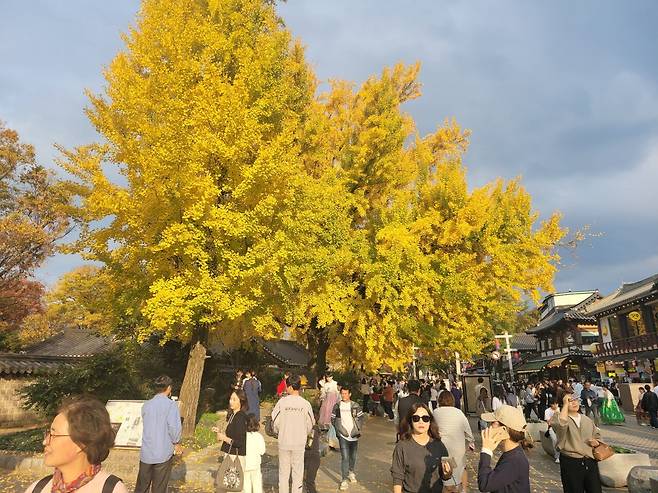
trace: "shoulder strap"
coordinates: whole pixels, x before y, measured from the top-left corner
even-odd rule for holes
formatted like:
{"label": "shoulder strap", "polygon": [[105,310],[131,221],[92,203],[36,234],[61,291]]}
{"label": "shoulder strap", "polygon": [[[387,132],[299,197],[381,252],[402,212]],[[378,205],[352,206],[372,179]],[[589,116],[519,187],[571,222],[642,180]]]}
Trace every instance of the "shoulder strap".
{"label": "shoulder strap", "polygon": [[48,475],[38,481],[33,490],[33,493],[41,493],[47,484],[53,477],[53,475]]}
{"label": "shoulder strap", "polygon": [[121,480],[120,478],[114,475],[109,475],[104,484],[103,488],[102,493],[112,493],[115,487]]}

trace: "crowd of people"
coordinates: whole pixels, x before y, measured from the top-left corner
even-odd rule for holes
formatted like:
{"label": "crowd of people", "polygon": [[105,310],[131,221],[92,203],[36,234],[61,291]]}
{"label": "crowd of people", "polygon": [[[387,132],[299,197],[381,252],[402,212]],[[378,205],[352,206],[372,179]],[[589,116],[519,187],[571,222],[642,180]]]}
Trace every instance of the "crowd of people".
{"label": "crowd of people", "polygon": [[[465,465],[467,454],[476,450],[474,433],[462,408],[463,393],[456,382],[441,379],[415,380],[395,379],[385,376],[362,377],[356,389],[361,395],[360,403],[353,399],[351,386],[337,382],[329,372],[318,383],[320,405],[316,411],[301,394],[305,382],[300,376],[286,373],[276,388],[278,399],[265,424],[265,432],[277,438],[279,465],[279,492],[317,492],[315,480],[321,462],[320,443],[334,436],[341,458],[340,491],[358,481],[356,471],[358,447],[366,416],[380,416],[394,423],[396,443],[391,464],[393,493],[467,492],[469,480]],[[482,440],[477,475],[478,489],[484,492],[530,492],[529,463],[523,450],[533,446],[526,430],[529,419],[544,420],[548,426],[546,434],[552,441],[565,493],[601,493],[596,451],[601,447],[599,425],[619,423],[624,417],[617,404],[619,394],[613,385],[594,385],[588,381],[541,380],[533,383],[497,384],[491,389],[481,376],[475,388],[477,421]],[[101,402],[91,397],[80,397],[65,401],[44,436],[44,461],[56,471],[31,485],[25,492],[125,493],[128,489],[119,478],[102,470],[101,466],[114,442],[114,434],[108,412]],[[262,385],[252,370],[237,373],[230,392],[226,426],[213,428],[225,459],[217,475],[217,489],[253,493],[263,493],[261,458],[265,452],[265,440],[261,433],[260,400]],[[172,381],[167,375],[154,380],[155,396],[142,406],[143,435],[135,493],[163,493],[167,492],[174,454],[180,453],[182,424],[177,403],[171,399]],[[638,423],[658,429],[658,386],[644,385],[636,411]],[[494,451],[500,447],[502,453],[495,466],[491,465]]]}

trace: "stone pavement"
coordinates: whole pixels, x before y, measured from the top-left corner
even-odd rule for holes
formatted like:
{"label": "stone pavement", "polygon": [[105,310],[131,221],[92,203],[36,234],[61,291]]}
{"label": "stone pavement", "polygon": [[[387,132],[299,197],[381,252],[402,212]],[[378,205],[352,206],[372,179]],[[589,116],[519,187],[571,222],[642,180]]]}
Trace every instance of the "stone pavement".
{"label": "stone pavement", "polygon": [[[379,493],[392,491],[390,471],[392,452],[395,445],[394,424],[381,417],[368,418],[360,443],[356,469],[358,482],[350,485],[349,493]],[[658,458],[658,431],[638,426],[632,416],[627,416],[627,423],[619,426],[602,426],[603,439],[609,443],[647,452],[654,459]],[[533,493],[558,493],[562,491],[559,476],[559,465],[555,464],[543,451],[539,443],[529,451],[531,486]],[[340,479],[340,452],[331,451],[323,458],[317,480],[318,492],[337,492]],[[23,472],[0,473],[0,493],[22,493],[27,485],[42,475]],[[276,481],[276,443],[267,436],[267,455],[264,461],[263,470],[267,493],[274,493]],[[468,453],[467,469],[469,473],[469,492],[477,492],[476,478],[477,466],[479,457],[478,453]],[[199,485],[178,483],[171,486],[170,493],[206,493],[214,490]],[[471,419],[472,429],[477,432],[476,419]],[[604,491],[627,491],[610,489]],[[476,442],[480,442],[476,432]],[[127,481],[129,487],[134,485]]]}

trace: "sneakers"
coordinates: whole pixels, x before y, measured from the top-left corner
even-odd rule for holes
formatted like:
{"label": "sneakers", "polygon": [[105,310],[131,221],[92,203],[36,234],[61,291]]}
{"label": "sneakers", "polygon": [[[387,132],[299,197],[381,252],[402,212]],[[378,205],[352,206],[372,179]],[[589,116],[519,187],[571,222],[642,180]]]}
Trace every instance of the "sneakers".
{"label": "sneakers", "polygon": [[348,481],[346,480],[342,480],[344,481],[341,481],[339,489],[343,491],[348,489]]}
{"label": "sneakers", "polygon": [[560,463],[560,461],[559,457],[557,458],[556,458],[554,462],[558,464]]}
{"label": "sneakers", "polygon": [[352,472],[349,472],[348,477],[349,481],[356,484],[357,480],[354,472],[350,471]]}

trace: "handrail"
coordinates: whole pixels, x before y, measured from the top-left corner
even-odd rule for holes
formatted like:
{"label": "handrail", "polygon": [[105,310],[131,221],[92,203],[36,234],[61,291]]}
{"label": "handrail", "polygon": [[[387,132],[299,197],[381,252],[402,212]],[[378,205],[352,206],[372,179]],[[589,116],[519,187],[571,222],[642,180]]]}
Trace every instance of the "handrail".
{"label": "handrail", "polygon": [[599,344],[597,356],[609,356],[647,350],[658,349],[658,333],[648,333],[643,335],[620,339],[619,339]]}

